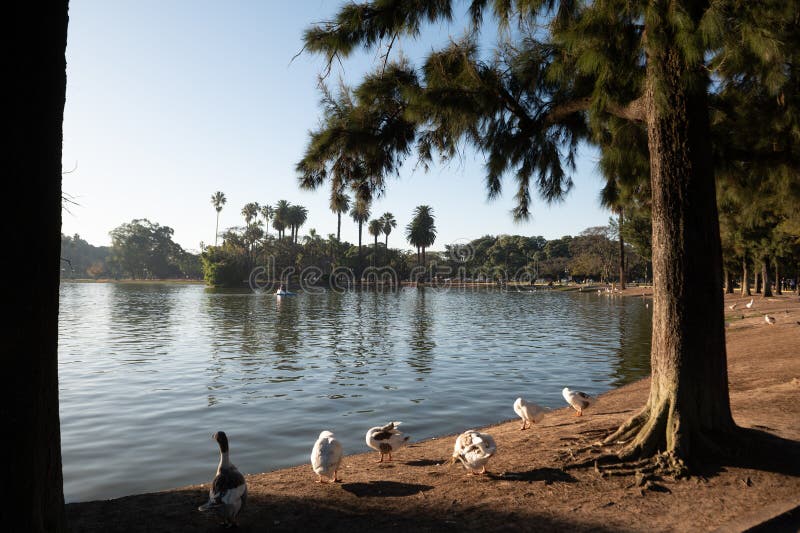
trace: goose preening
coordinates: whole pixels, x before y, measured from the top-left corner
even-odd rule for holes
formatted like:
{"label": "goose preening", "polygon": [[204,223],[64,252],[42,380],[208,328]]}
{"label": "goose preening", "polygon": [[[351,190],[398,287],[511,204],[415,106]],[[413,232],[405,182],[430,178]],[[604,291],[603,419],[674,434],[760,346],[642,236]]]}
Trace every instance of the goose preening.
{"label": "goose preening", "polygon": [[341,443],[337,440],[332,432],[323,430],[320,434],[312,449],[311,456],[311,462],[313,470],[318,476],[317,483],[322,483],[324,479],[328,482],[333,483],[337,481],[337,474],[342,458],[343,452]]}
{"label": "goose preening", "polygon": [[745,305],[746,308],[750,309],[752,308],[754,303],[754,299],[752,297],[751,300],[746,304]]}
{"label": "goose preening", "polygon": [[567,386],[562,391],[562,395],[569,405],[573,407],[576,411],[575,416],[582,416],[582,411],[594,403],[597,400],[583,392],[570,390]]}
{"label": "goose preening", "polygon": [[541,421],[548,409],[527,401],[520,397],[516,399],[513,405],[514,412],[522,419],[521,431],[533,424]]}
{"label": "goose preening", "polygon": [[450,462],[451,466],[457,460],[461,462],[471,475],[486,473],[486,465],[491,457],[495,455],[497,447],[494,440],[491,435],[473,430],[468,430],[457,437],[454,447],[453,455]]}
{"label": "goose preening", "polygon": [[220,461],[209,491],[209,501],[197,509],[201,511],[212,511],[222,516],[227,527],[235,526],[239,514],[245,506],[247,491],[246,483],[244,477],[230,461],[228,440],[224,431],[215,432],[212,438],[218,442],[220,450]]}
{"label": "goose preening", "polygon": [[396,429],[402,422],[391,422],[384,426],[374,427],[368,430],[366,434],[366,441],[367,445],[380,453],[380,459],[378,463],[384,462],[384,456],[388,457],[387,461],[392,461],[391,454],[406,445],[410,436],[403,436],[402,432]]}
{"label": "goose preening", "polygon": [[765,314],[764,319],[765,317],[765,321],[767,324],[774,325],[776,321],[776,318],[767,314]]}
{"label": "goose preening", "polygon": [[737,308],[738,304],[738,302],[736,302],[729,306],[728,306],[730,310],[735,310]]}

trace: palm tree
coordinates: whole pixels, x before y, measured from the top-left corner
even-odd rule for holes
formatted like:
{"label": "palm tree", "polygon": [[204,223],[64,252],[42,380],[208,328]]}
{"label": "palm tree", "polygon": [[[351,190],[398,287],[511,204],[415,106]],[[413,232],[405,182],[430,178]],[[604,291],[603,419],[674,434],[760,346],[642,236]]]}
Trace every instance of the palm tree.
{"label": "palm tree", "polygon": [[293,243],[297,243],[299,229],[307,220],[308,211],[306,207],[299,205],[292,205],[288,208],[287,217],[287,222],[291,229],[291,239]]}
{"label": "palm tree", "polygon": [[415,208],[414,216],[406,228],[406,235],[408,242],[417,248],[418,260],[418,264],[421,249],[422,266],[426,269],[426,263],[425,250],[435,242],[437,229],[435,228],[433,210],[430,206],[422,205]]}
{"label": "palm tree", "polygon": [[374,243],[373,262],[373,266],[375,266],[377,253],[378,253],[378,237],[383,231],[383,221],[380,219],[374,219],[369,222],[368,228],[368,232],[374,237]]}
{"label": "palm tree", "polygon": [[289,209],[291,205],[287,200],[279,200],[275,206],[273,216],[273,227],[278,233],[278,238],[282,239],[284,235],[284,231],[288,224],[287,218],[288,218]]}
{"label": "palm tree", "polygon": [[257,217],[260,211],[260,207],[258,203],[254,202],[251,202],[244,205],[241,212],[242,215],[245,219],[246,225],[249,226],[253,220]]}
{"label": "palm tree", "polygon": [[215,209],[217,214],[215,232],[215,246],[217,245],[218,233],[218,229],[219,215],[221,211],[223,206],[227,201],[224,192],[218,191],[212,195],[211,200],[212,204]]}
{"label": "palm tree", "polygon": [[385,247],[388,251],[388,236],[397,225],[396,219],[392,213],[387,212],[382,215],[381,220],[383,225],[382,230],[385,236]]}
{"label": "palm tree", "polygon": [[261,206],[260,213],[263,218],[264,218],[266,231],[266,235],[269,235],[268,231],[270,219],[274,216],[274,209],[270,205],[266,204]]}
{"label": "palm tree", "polygon": [[358,225],[359,269],[361,269],[362,263],[362,234],[363,224],[368,220],[370,215],[369,204],[367,201],[358,197],[350,212],[351,217]]}
{"label": "palm tree", "polygon": [[341,218],[342,213],[346,213],[350,207],[350,198],[341,189],[333,188],[331,192],[330,203],[330,207],[331,211],[337,214],[337,240],[340,240]]}

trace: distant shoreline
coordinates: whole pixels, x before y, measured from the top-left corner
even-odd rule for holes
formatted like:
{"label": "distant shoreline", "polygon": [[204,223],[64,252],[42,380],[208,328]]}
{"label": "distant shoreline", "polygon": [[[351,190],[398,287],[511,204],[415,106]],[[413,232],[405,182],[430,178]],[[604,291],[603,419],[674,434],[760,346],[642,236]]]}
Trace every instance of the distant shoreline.
{"label": "distant shoreline", "polygon": [[61,283],[103,283],[126,284],[200,284],[204,285],[206,284],[204,280],[192,279],[151,279],[147,280],[137,279],[120,279],[102,278],[98,279],[84,278],[61,278]]}

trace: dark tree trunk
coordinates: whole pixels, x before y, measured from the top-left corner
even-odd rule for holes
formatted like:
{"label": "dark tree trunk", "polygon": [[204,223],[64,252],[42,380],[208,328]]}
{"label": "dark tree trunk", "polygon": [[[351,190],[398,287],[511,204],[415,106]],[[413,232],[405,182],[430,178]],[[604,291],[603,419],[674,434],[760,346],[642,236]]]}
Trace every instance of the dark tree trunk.
{"label": "dark tree trunk", "polygon": [[14,453],[4,462],[3,477],[7,487],[0,517],[5,530],[58,532],[67,530],[64,508],[58,393],[58,313],[62,195],[61,184],[62,128],[66,86],[65,52],[67,41],[68,1],[54,2],[46,8],[34,3],[18,3],[7,7],[7,24],[15,26],[26,38],[11,40],[12,48],[6,51],[6,106],[5,127],[10,131],[6,175],[12,176],[15,184],[14,201],[9,204],[11,220],[25,220],[7,234],[8,250],[24,250],[31,260],[25,265],[32,283],[8,283],[6,307],[15,311],[8,315],[4,351],[4,400],[1,407],[7,446]]}
{"label": "dark tree trunk", "polygon": [[732,294],[735,292],[734,291],[731,272],[729,270],[725,269],[724,273],[725,277],[725,292],[728,294]]}
{"label": "dark tree trunk", "polygon": [[762,290],[761,275],[759,271],[757,269],[757,265],[754,261],[754,277],[755,293],[757,294],[761,294]]}
{"label": "dark tree trunk", "polygon": [[771,283],[769,277],[769,258],[765,256],[762,261],[762,271],[761,275],[763,286],[763,297],[772,297]]}
{"label": "dark tree trunk", "polygon": [[751,296],[751,290],[749,282],[749,276],[747,258],[745,253],[742,258],[742,289],[741,294],[744,296]]}
{"label": "dark tree trunk", "polygon": [[625,257],[624,240],[622,235],[623,227],[623,209],[619,208],[619,217],[618,215],[619,223],[619,271],[620,289],[622,290],[626,289],[625,262]]}
{"label": "dark tree trunk", "polygon": [[337,241],[341,242],[340,240],[341,220],[341,212],[337,212]]}
{"label": "dark tree trunk", "polygon": [[[675,41],[674,29],[665,22],[648,27],[647,73],[645,100],[652,193],[653,269],[653,324],[651,358],[652,374],[648,401],[643,410],[616,431],[606,442],[626,442],[621,458],[649,457],[661,451],[666,452],[675,471],[683,471],[711,451],[712,443],[736,430],[730,411],[724,326],[722,283],[722,259],[709,131],[707,81],[697,68],[686,64]],[[704,8],[700,2],[683,7],[696,22]],[[665,2],[651,7],[664,22],[669,19]]]}
{"label": "dark tree trunk", "polygon": [[782,295],[782,290],[780,274],[779,267],[779,262],[776,258],[775,263],[775,293],[779,295]]}
{"label": "dark tree trunk", "polygon": [[359,282],[360,282],[363,269],[362,243],[362,231],[363,223],[359,221],[358,226],[358,237],[359,241],[358,250],[358,260],[359,278]]}

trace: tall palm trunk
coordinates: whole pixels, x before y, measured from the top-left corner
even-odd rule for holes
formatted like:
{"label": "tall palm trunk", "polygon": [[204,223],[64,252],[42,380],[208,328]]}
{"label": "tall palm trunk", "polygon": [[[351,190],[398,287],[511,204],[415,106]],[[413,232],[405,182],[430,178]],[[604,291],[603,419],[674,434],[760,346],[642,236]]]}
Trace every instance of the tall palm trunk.
{"label": "tall palm trunk", "polygon": [[341,224],[341,212],[337,212],[337,241],[341,242],[340,238]]}
{"label": "tall palm trunk", "polygon": [[742,283],[741,292],[742,296],[751,296],[751,290],[749,282],[749,276],[747,258],[746,254],[743,254],[742,259]]}
{"label": "tall palm trunk", "polygon": [[[654,274],[650,393],[645,408],[606,439],[607,443],[628,441],[622,457],[649,457],[660,450],[666,452],[675,470],[683,471],[685,463],[710,451],[708,443],[737,430],[730,411],[724,325],[722,283],[722,258],[709,130],[707,82],[693,65],[687,65],[676,42],[675,27],[665,22],[655,22],[648,30],[647,60],[644,102],[650,160],[652,202],[653,270]],[[652,17],[658,21],[669,20],[667,3],[651,3]],[[704,7],[701,2],[680,6],[697,22]],[[695,83],[685,83],[691,77]]]}
{"label": "tall palm trunk", "polygon": [[10,484],[4,494],[3,529],[35,532],[66,531],[61,455],[58,376],[58,328],[61,221],[62,206],[61,171],[66,75],[65,51],[67,42],[68,1],[53,2],[46,10],[32,3],[21,3],[6,11],[7,25],[18,27],[25,39],[11,39],[11,48],[6,52],[7,71],[13,73],[6,80],[5,124],[14,134],[9,137],[6,161],[8,175],[15,176],[15,200],[7,206],[9,219],[27,221],[7,234],[9,249],[24,250],[36,259],[26,267],[35,284],[10,283],[6,290],[6,307],[15,311],[8,315],[4,351],[4,400],[1,408],[7,443],[14,454],[4,462],[3,478]]}
{"label": "tall palm trunk", "polygon": [[372,266],[376,266],[378,249],[378,237],[376,234],[374,237],[374,251],[372,261]]}
{"label": "tall palm trunk", "polygon": [[769,275],[769,259],[766,255],[762,261],[762,274],[761,274],[763,286],[763,297],[773,297]]}
{"label": "tall palm trunk", "polygon": [[362,243],[362,234],[363,222],[358,222],[358,236],[359,242],[358,255],[359,281],[363,270],[363,266]]}
{"label": "tall palm trunk", "polygon": [[623,235],[623,208],[619,208],[618,222],[619,240],[619,271],[620,289],[622,290],[626,289],[625,260],[625,251]]}
{"label": "tall palm trunk", "polygon": [[217,246],[218,240],[218,224],[219,220],[220,210],[217,210],[216,222],[215,231],[215,246]]}

